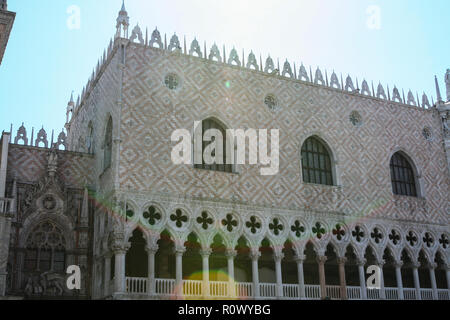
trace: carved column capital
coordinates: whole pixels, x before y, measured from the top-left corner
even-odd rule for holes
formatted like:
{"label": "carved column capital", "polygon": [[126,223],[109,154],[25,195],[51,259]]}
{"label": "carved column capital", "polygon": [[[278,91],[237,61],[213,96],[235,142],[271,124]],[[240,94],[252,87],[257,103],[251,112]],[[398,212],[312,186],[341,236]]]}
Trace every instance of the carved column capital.
{"label": "carved column capital", "polygon": [[273,255],[273,257],[276,263],[277,262],[281,262],[284,257],[284,253],[283,253],[280,251],[275,251]]}
{"label": "carved column capital", "polygon": [[340,265],[345,265],[347,261],[347,258],[345,257],[337,257],[337,263]]}
{"label": "carved column capital", "polygon": [[115,255],[126,254],[129,249],[130,249],[131,245],[129,243],[127,244],[114,244],[112,248],[113,251]]}
{"label": "carved column capital", "polygon": [[201,258],[206,258],[210,256],[212,253],[212,249],[210,248],[202,248],[199,253],[203,257]]}
{"label": "carved column capital", "polygon": [[404,265],[403,261],[399,260],[400,261],[394,261],[393,264],[395,268],[402,268],[403,264]]}
{"label": "carved column capital", "polygon": [[261,256],[261,251],[260,253],[259,248],[252,248],[250,251],[249,255],[252,260],[255,261],[253,260],[258,260]]}
{"label": "carved column capital", "polygon": [[420,268],[421,264],[421,263],[417,261],[415,261],[411,262],[411,264],[412,268],[416,269]]}
{"label": "carved column capital", "polygon": [[226,250],[225,254],[227,258],[232,258],[234,259],[237,255],[237,251],[233,249],[226,249]]}
{"label": "carved column capital", "polygon": [[144,249],[148,252],[146,253],[152,254],[156,254],[159,249],[159,246],[157,244],[153,244],[153,245],[148,246]]}
{"label": "carved column capital", "polygon": [[431,269],[435,270],[438,266],[438,264],[434,262],[429,262],[428,264],[428,268]]}
{"label": "carved column capital", "polygon": [[318,256],[317,255],[316,260],[319,265],[321,264],[325,264],[325,263],[327,260],[327,256]]}
{"label": "carved column capital", "polygon": [[182,255],[186,252],[186,248],[183,246],[178,246],[174,247],[173,251],[175,255]]}
{"label": "carved column capital", "polygon": [[358,266],[365,266],[367,262],[368,261],[364,258],[360,258],[362,259],[358,259],[356,262]]}
{"label": "carved column capital", "polygon": [[306,256],[304,255],[300,255],[302,256],[295,255],[294,257],[294,261],[298,263],[302,263],[306,260]]}

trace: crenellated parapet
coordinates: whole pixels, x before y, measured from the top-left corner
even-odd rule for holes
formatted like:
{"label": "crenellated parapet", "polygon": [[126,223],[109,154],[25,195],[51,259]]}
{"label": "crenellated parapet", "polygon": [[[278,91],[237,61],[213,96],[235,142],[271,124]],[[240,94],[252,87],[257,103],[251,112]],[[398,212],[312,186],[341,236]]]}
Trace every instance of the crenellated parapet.
{"label": "crenellated parapet", "polygon": [[[54,129],[52,131],[50,140],[47,133],[43,126],[37,133],[36,138],[34,135],[35,133],[34,126],[31,131],[31,136],[29,136],[29,133],[23,123],[22,124],[17,131],[15,137],[11,139],[10,143],[33,147],[44,148],[54,148],[60,150],[68,150],[67,139],[66,134],[62,128],[62,130],[55,139]],[[11,134],[13,131],[13,127],[11,124]]]}

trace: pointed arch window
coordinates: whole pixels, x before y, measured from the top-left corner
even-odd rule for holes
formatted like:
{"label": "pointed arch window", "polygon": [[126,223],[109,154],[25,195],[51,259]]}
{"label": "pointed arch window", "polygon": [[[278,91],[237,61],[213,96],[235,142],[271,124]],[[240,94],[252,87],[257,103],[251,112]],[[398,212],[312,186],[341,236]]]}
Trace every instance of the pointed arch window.
{"label": "pointed arch window", "polygon": [[94,141],[94,130],[92,122],[89,122],[87,133],[86,142],[86,146],[87,152],[91,154],[92,153],[94,152],[93,139]]}
{"label": "pointed arch window", "polygon": [[412,165],[405,156],[398,152],[391,157],[390,167],[393,193],[396,195],[401,195],[406,196],[417,197],[417,192],[416,185],[415,176]]}
{"label": "pointed arch window", "polygon": [[302,164],[303,182],[309,183],[333,186],[332,164],[330,154],[328,150],[320,140],[314,137],[309,137],[302,146],[301,154]]}
{"label": "pointed arch window", "polygon": [[112,134],[113,128],[112,117],[110,117],[108,121],[105,134],[104,149],[104,170],[108,169],[111,165],[112,151]]}
{"label": "pointed arch window", "polygon": [[66,257],[65,244],[65,239],[61,230],[51,222],[47,221],[38,225],[28,237],[26,244],[25,264],[24,268],[26,272],[45,271],[53,271],[63,273],[65,270]]}
{"label": "pointed arch window", "polygon": [[[215,129],[219,130],[222,136],[223,159],[221,159],[222,161],[218,161],[217,158],[215,163],[210,165],[205,163],[205,160],[203,156],[205,149],[211,144],[215,141],[208,142],[202,141],[202,164],[195,164],[194,167],[198,169],[202,169],[216,171],[231,173],[233,172],[232,164],[227,164],[226,143],[226,130],[224,126],[214,119],[210,118],[202,121],[202,138],[209,129]],[[220,146],[220,143],[217,143],[216,146]],[[213,152],[212,156],[214,157],[215,155]],[[223,162],[221,163],[216,163],[218,162]]]}

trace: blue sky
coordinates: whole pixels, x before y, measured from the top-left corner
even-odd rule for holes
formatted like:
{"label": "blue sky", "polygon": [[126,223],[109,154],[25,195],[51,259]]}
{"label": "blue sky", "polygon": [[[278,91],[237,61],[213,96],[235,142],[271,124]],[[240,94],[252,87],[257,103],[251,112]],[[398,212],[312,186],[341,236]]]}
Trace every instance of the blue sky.
{"label": "blue sky", "polygon": [[[448,38],[448,14],[450,10],[450,0],[425,1],[421,0],[291,0],[167,0],[161,1],[139,0],[126,0],[126,7],[130,17],[131,29],[137,22],[144,29],[148,26],[150,34],[156,25],[162,33],[167,33],[169,40],[174,31],[181,37],[186,35],[189,44],[195,36],[202,44],[205,40],[209,49],[214,41],[220,46],[225,44],[228,52],[234,45],[240,52],[253,50],[257,55],[262,54],[264,59],[269,54],[283,62],[286,58],[292,63],[310,65],[315,69],[318,65],[324,71],[349,74],[360,82],[364,79],[392,87],[396,85],[401,89],[425,92],[436,99],[434,84],[434,75],[438,75],[443,97],[445,94],[444,73],[450,66],[450,42]],[[48,130],[54,129],[59,132],[64,127],[66,106],[72,89],[78,96],[115,31],[115,20],[123,0],[8,0],[8,9],[17,13],[16,19],[3,62],[0,68],[0,130],[9,131],[10,124],[14,124],[13,137],[23,121],[28,130],[44,127]],[[80,7],[80,29],[70,29],[67,24],[70,14],[66,11],[73,5]]]}

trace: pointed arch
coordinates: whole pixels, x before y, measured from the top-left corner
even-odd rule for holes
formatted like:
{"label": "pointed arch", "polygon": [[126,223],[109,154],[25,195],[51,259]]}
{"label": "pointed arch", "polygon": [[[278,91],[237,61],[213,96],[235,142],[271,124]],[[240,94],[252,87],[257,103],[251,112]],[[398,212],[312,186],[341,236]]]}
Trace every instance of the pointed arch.
{"label": "pointed arch", "polygon": [[391,179],[392,191],[394,195],[417,197],[421,197],[424,193],[422,191],[420,181],[421,176],[418,170],[414,161],[406,152],[399,148],[390,158],[390,173]]}
{"label": "pointed arch", "polygon": [[327,185],[332,186],[337,184],[334,156],[330,147],[322,138],[317,135],[311,135],[301,143],[300,159],[301,157],[302,178],[304,183],[309,183]]}
{"label": "pointed arch", "polygon": [[111,165],[112,161],[112,152],[113,132],[113,121],[112,116],[109,116],[106,126],[104,139],[104,143],[103,145],[104,149],[103,168],[104,170],[108,169]]}
{"label": "pointed arch", "polygon": [[[201,158],[202,163],[200,164],[195,163],[196,158],[195,155],[196,150],[194,149],[193,155],[194,157],[194,168],[207,170],[224,172],[231,173],[233,172],[233,164],[227,164],[227,141],[229,145],[232,142],[227,140],[227,126],[221,121],[216,117],[212,116],[202,120],[201,125],[201,135],[202,139]],[[215,157],[216,162],[212,164],[207,164],[204,158],[205,150],[213,144],[215,144],[216,148],[220,148],[222,151],[222,157],[218,158],[215,156],[218,150],[214,149],[214,154],[210,154]],[[221,136],[221,141],[211,141],[207,142],[203,141],[204,136],[209,130],[209,133],[213,132],[212,130],[218,131]],[[196,135],[196,134],[200,135],[200,132],[193,132],[193,139]],[[195,129],[200,131],[200,126]],[[210,137],[215,139],[217,137]],[[197,156],[200,158],[200,155]]]}

